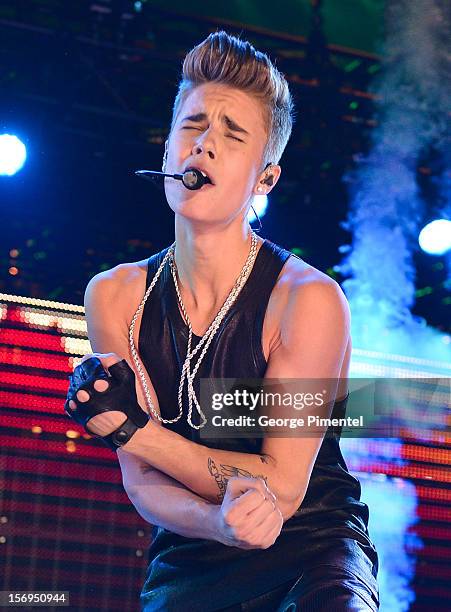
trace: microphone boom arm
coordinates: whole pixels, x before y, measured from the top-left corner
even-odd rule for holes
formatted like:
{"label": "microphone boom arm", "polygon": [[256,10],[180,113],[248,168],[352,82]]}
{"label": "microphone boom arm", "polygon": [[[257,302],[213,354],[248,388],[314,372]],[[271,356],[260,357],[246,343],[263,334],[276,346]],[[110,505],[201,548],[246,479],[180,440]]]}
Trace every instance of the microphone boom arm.
{"label": "microphone boom arm", "polygon": [[169,177],[174,178],[178,180],[183,180],[183,174],[170,174],[162,172],[146,170],[138,170],[134,172],[136,175],[141,177],[144,179],[151,181],[160,177]]}
{"label": "microphone boom arm", "polygon": [[201,172],[195,168],[187,168],[183,174],[170,174],[158,171],[144,170],[136,170],[134,174],[144,179],[152,181],[166,177],[173,178],[177,180],[181,180],[185,187],[190,190],[196,190],[201,188],[204,184],[212,182],[208,178],[203,176]]}

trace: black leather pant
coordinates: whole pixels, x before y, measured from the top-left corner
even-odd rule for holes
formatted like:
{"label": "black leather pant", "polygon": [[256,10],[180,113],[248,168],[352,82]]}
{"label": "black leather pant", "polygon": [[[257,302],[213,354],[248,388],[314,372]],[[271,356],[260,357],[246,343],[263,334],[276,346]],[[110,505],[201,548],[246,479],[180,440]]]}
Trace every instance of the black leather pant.
{"label": "black leather pant", "polygon": [[373,612],[379,610],[379,598],[378,587],[376,579],[377,569],[357,545],[350,551],[345,545],[328,552],[317,559],[301,573],[299,577],[255,598],[227,608],[223,608],[221,612],[367,612]]}

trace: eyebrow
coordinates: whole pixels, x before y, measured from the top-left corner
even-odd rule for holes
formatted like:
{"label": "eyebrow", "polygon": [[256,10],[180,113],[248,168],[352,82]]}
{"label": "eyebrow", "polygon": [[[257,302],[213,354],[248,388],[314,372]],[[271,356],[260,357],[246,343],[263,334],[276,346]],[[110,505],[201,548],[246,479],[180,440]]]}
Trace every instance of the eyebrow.
{"label": "eyebrow", "polygon": [[[223,121],[231,131],[242,133],[250,136],[249,132],[240,126],[232,119],[226,115],[223,116]],[[186,121],[199,122],[204,121],[208,119],[207,114],[203,112],[192,115],[182,118],[182,122]]]}

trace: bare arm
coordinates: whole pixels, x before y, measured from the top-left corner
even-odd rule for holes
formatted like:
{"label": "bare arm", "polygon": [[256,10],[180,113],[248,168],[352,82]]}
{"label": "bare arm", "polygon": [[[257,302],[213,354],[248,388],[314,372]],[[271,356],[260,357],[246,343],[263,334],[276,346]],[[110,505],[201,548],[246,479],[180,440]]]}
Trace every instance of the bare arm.
{"label": "bare arm", "polygon": [[[212,539],[227,545],[246,549],[255,548],[266,548],[272,545],[279,534],[283,523],[283,518],[272,494],[260,479],[235,477],[229,479],[225,497],[221,505],[211,503],[189,489],[177,480],[119,448],[117,453],[121,469],[124,488],[137,511],[146,521],[186,537]],[[136,275],[143,277],[138,270],[131,264],[98,275],[89,283],[85,295],[85,304],[89,338],[94,351],[108,354],[98,354],[105,369],[124,358],[134,371],[134,364],[129,352],[128,337],[128,322],[121,306],[125,292],[128,304],[137,307],[144,293],[144,280],[137,282]],[[125,415],[119,410],[92,417],[93,431],[102,435],[95,427],[95,420],[101,430],[103,420],[110,421],[107,431],[114,431],[125,419]],[[159,412],[158,401],[149,376],[143,367],[155,409]],[[137,398],[141,407],[145,409],[146,403],[135,371]],[[149,420],[153,431],[166,431],[157,420]],[[138,333],[136,329],[135,344]],[[144,428],[140,432],[148,431]]]}
{"label": "bare arm", "polygon": [[[121,470],[124,488],[130,500],[144,520],[184,536],[216,539],[217,533],[214,523],[213,505],[176,480],[156,469],[149,466],[130,454],[118,449],[117,454]],[[85,307],[89,338],[93,351],[101,353],[112,352],[125,359],[135,372],[137,396],[140,406],[145,410],[145,401],[129,351],[127,321],[118,308],[120,301],[119,292],[123,290],[120,284],[132,270],[117,268],[95,276],[89,283],[85,295]],[[137,291],[136,300],[136,308],[142,296]],[[152,388],[155,405],[158,411],[157,399]],[[148,382],[151,386],[150,378],[143,367]],[[161,427],[155,421],[155,427]],[[133,287],[132,282],[127,287]]]}
{"label": "bare arm", "polygon": [[217,504],[222,503],[230,477],[262,478],[276,495],[278,504],[285,519],[289,518],[299,506],[301,499],[295,496],[292,498],[284,492],[288,489],[284,476],[273,459],[260,455],[209,448],[186,439],[178,434],[166,429],[153,430],[147,426],[142,430],[138,431],[129,442],[122,447],[124,452],[131,454],[182,483],[211,502]]}
{"label": "bare arm", "polygon": [[[138,431],[123,449],[164,472],[212,502],[221,500],[230,477],[237,476],[263,477],[276,496],[281,511],[285,519],[293,515],[305,496],[313,467],[325,433],[310,436],[284,437],[265,437],[261,455],[213,449],[195,443],[169,430],[155,428],[150,423],[148,428]],[[271,352],[265,378],[276,379],[316,379],[321,386],[331,385],[328,396],[332,402],[335,397],[344,358],[349,342],[349,310],[344,296],[336,283],[325,277],[307,284],[295,284],[283,318],[279,345]]]}
{"label": "bare arm", "polygon": [[124,488],[130,500],[141,517],[152,525],[156,525],[183,536],[193,538],[201,538],[219,541],[219,533],[216,526],[217,512],[217,507],[189,490],[182,484],[148,465],[141,462],[131,454],[118,449],[117,453],[123,476]]}

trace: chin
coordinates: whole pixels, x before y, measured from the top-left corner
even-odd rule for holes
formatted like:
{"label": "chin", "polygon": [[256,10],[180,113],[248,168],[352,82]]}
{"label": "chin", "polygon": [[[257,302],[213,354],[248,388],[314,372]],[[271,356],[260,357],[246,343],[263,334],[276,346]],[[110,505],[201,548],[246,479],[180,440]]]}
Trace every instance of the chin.
{"label": "chin", "polygon": [[206,190],[191,191],[184,188],[185,193],[181,194],[180,192],[175,193],[171,193],[171,189],[166,191],[166,198],[169,205],[173,212],[191,217],[205,217],[205,211],[211,211],[218,208],[217,203],[217,198],[213,198]]}
{"label": "chin", "polygon": [[196,198],[202,199],[206,196],[210,198],[217,196],[217,187],[214,185],[207,184],[197,190],[190,190],[184,187],[182,183],[178,185],[165,185],[165,192],[167,200],[180,201],[190,201]]}
{"label": "chin", "polygon": [[189,201],[179,201],[176,203],[170,203],[169,205],[174,214],[178,216],[180,221],[186,222],[190,224],[194,224],[199,226],[222,225],[226,222],[224,218],[211,217],[213,212],[217,212],[217,208],[210,206],[212,205],[206,206],[201,205],[197,202]]}

